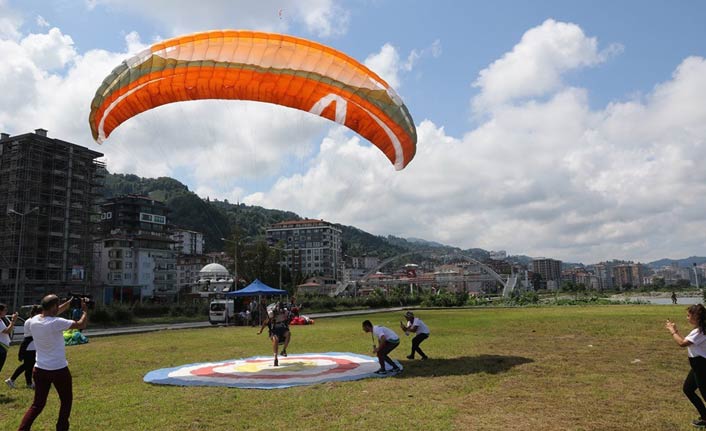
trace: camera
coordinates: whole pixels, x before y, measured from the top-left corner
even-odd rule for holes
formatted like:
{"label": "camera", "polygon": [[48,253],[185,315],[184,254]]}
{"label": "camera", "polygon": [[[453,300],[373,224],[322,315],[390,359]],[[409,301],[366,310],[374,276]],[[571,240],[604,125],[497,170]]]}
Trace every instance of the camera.
{"label": "camera", "polygon": [[71,297],[70,308],[74,309],[75,308],[81,308],[81,298],[76,296]]}
{"label": "camera", "polygon": [[88,297],[75,296],[71,296],[70,308],[73,309],[77,308],[81,308],[81,304],[82,300],[86,303],[87,307],[91,303],[91,299]]}

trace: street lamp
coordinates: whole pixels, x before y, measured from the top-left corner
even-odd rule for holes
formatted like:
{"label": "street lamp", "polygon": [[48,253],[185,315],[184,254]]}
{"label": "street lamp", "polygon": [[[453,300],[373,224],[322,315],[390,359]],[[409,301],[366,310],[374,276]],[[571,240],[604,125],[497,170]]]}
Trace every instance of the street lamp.
{"label": "street lamp", "polygon": [[270,247],[276,250],[278,250],[278,256],[279,276],[279,283],[278,287],[281,291],[282,287],[282,251],[288,251],[279,247],[271,246]]}
{"label": "street lamp", "polygon": [[[19,285],[21,262],[22,249],[24,232],[24,217],[29,214],[35,211],[39,210],[39,207],[35,207],[25,213],[21,213],[10,208],[7,212],[8,215],[14,214],[20,217],[20,228],[18,250],[16,270],[15,285],[14,293],[13,298],[13,308],[16,312],[18,309],[18,301]],[[24,297],[24,291],[22,296]]]}
{"label": "street lamp", "polygon": [[238,247],[238,241],[229,240],[225,238],[221,238],[222,241],[235,244],[234,245],[234,275],[233,273],[234,285],[234,286],[237,291],[238,285],[238,261],[237,257]]}

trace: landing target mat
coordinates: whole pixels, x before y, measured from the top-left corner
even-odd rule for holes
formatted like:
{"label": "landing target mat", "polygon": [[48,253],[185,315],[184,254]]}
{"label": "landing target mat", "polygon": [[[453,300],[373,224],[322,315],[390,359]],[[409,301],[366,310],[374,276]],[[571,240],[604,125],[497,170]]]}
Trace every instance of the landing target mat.
{"label": "landing target mat", "polygon": [[351,353],[329,352],[323,353],[291,354],[287,357],[279,357],[279,366],[274,368],[272,356],[262,356],[217,362],[192,364],[152,371],[145,375],[144,381],[148,383],[184,386],[219,386],[261,389],[273,389],[321,383],[331,381],[346,381],[374,377],[386,377],[392,374],[380,375],[374,373],[379,367],[378,358]]}

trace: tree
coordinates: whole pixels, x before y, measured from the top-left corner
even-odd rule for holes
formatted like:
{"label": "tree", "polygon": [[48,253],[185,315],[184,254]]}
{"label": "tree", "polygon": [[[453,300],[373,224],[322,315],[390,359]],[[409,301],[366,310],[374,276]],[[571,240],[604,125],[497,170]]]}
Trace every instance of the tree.
{"label": "tree", "polygon": [[674,286],[677,289],[681,289],[683,290],[688,289],[691,287],[691,283],[690,280],[684,279],[678,279]]}

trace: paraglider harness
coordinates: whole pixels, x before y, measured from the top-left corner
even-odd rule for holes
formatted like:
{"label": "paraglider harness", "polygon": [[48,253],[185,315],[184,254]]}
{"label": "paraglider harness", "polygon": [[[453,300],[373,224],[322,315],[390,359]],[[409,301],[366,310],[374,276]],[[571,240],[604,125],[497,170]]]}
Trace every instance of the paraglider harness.
{"label": "paraglider harness", "polygon": [[289,325],[292,315],[281,303],[276,306],[272,312],[272,317],[269,318],[268,324],[269,334],[270,338],[277,336],[279,344],[284,344],[286,334],[289,330]]}

